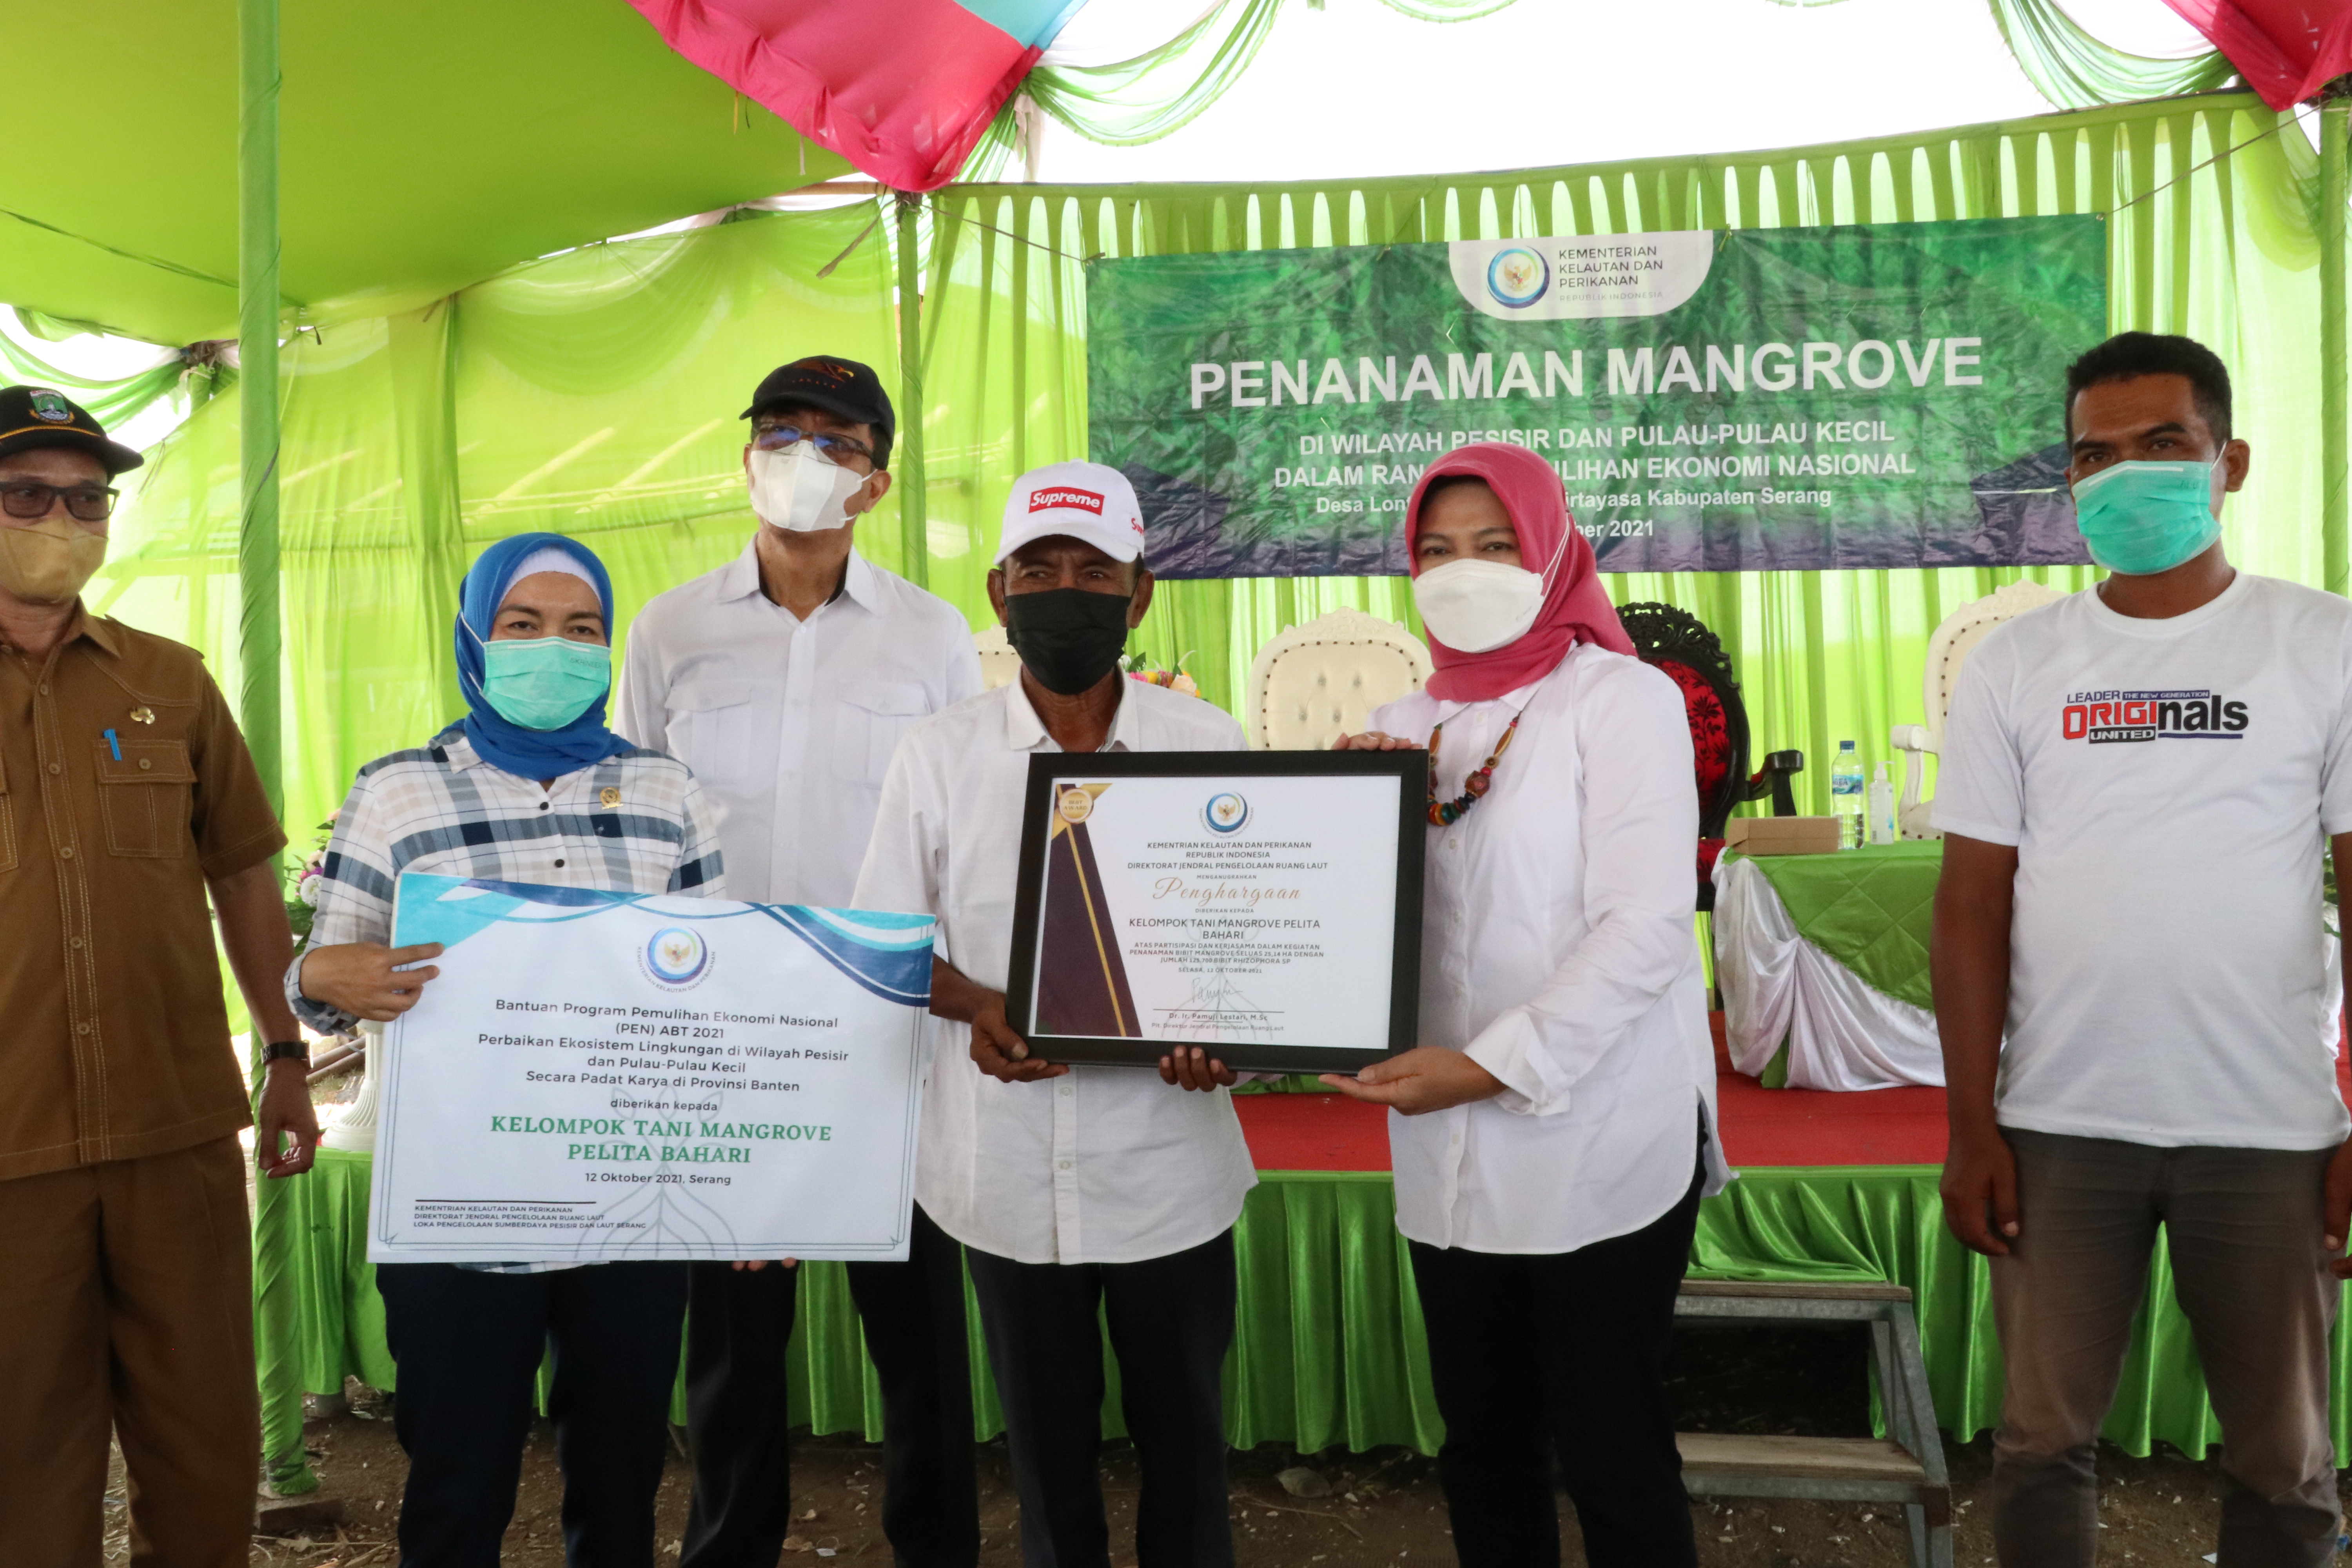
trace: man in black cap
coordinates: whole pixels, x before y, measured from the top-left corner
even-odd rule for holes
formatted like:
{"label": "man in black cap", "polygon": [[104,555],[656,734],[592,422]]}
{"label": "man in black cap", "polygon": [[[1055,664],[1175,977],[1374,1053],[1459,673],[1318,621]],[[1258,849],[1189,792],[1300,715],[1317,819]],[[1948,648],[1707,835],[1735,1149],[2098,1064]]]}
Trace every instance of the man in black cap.
{"label": "man in black cap", "polygon": [[[980,668],[968,625],[953,606],[868,562],[852,548],[856,524],[887,494],[896,416],[877,374],[862,363],[819,354],[781,367],[762,380],[744,414],[753,428],[743,458],[757,531],[735,562],[652,599],[630,627],[614,729],[685,761],[720,806],[730,897],[762,902],[849,906],[895,743],[913,721],[980,691]],[[849,1285],[884,1391],[887,1469],[883,1524],[900,1568],[973,1568],[979,1535],[961,1248],[917,1207],[909,1261],[848,1265]],[[785,1349],[795,1310],[795,1271],[752,1261],[695,1265],[688,1331],[688,1420],[696,1481],[680,1568],[773,1568],[790,1527]]]}
{"label": "man in black cap", "polygon": [[287,842],[226,702],[194,649],[88,612],[79,594],[105,557],[115,477],[142,461],[57,390],[19,385],[0,389],[0,1556],[11,1564],[97,1562],[111,1432],[129,1471],[133,1552],[156,1568],[223,1568],[248,1558],[259,1437],[251,1323],[249,1233],[239,1131],[254,1121],[233,1054],[214,947],[214,921],[265,1047],[257,1148],[261,1169],[277,1177],[308,1169],[318,1134],[307,1091],[305,1047],[278,984],[292,950],[275,857]]}

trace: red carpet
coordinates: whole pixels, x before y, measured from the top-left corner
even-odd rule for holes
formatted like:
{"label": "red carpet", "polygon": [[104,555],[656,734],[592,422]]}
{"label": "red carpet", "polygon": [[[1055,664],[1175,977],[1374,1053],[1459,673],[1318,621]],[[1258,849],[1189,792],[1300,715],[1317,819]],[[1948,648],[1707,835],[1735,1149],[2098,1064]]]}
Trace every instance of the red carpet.
{"label": "red carpet", "polygon": [[[1937,1088],[1906,1088],[1851,1093],[1764,1089],[1752,1079],[1733,1072],[1718,1076],[1718,1110],[1727,1154],[1733,1166],[1941,1164],[1946,1146],[1945,1092]],[[1266,1094],[1241,1096],[1234,1101],[1257,1167],[1263,1170],[1365,1171],[1390,1171],[1386,1110],[1332,1095]]]}
{"label": "red carpet", "polygon": [[[1851,1093],[1764,1089],[1757,1080],[1731,1070],[1722,1045],[1721,1017],[1716,1018],[1718,1111],[1727,1156],[1734,1166],[1941,1164],[1946,1151],[1946,1096],[1941,1088],[1905,1088]],[[1238,1096],[1234,1101],[1257,1167],[1263,1170],[1390,1171],[1385,1110],[1333,1095],[1268,1094]]]}
{"label": "red carpet", "polygon": [[[1946,1094],[1941,1088],[1914,1087],[1843,1093],[1800,1089],[1770,1089],[1730,1068],[1718,1013],[1715,1017],[1719,1128],[1730,1164],[1737,1167],[1896,1164],[1941,1165],[1947,1144]],[[1386,1110],[1333,1095],[1268,1094],[1239,1096],[1234,1101],[1256,1165],[1261,1170],[1389,1172]],[[2338,1089],[2352,1105],[2352,1051],[2338,1051]]]}

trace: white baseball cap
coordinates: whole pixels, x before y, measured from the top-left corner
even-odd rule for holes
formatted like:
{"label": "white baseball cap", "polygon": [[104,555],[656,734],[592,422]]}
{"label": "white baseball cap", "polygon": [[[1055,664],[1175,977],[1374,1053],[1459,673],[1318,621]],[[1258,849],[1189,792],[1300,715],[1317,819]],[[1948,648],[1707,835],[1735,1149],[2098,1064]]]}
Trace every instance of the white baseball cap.
{"label": "white baseball cap", "polygon": [[1093,544],[1121,563],[1136,560],[1142,552],[1146,536],[1138,501],[1129,481],[1118,469],[1085,460],[1070,460],[1030,470],[1016,480],[1006,504],[995,563],[1000,564],[1022,546],[1040,538],[1066,535]]}

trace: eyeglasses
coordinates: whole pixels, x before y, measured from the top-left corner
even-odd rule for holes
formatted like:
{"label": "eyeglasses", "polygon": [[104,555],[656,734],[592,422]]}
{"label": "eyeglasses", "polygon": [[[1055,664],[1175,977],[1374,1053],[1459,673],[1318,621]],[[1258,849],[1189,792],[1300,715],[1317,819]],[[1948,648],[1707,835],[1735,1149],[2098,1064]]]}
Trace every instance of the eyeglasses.
{"label": "eyeglasses", "polygon": [[85,523],[108,521],[120,493],[116,489],[90,485],[60,487],[27,480],[0,481],[0,510],[17,519],[37,519],[47,515],[56,500],[62,500],[70,516]]}
{"label": "eyeglasses", "polygon": [[760,426],[753,433],[752,446],[761,451],[781,451],[806,440],[823,456],[837,464],[845,464],[851,458],[871,460],[874,452],[866,444],[850,437],[803,430],[797,426],[789,424]]}

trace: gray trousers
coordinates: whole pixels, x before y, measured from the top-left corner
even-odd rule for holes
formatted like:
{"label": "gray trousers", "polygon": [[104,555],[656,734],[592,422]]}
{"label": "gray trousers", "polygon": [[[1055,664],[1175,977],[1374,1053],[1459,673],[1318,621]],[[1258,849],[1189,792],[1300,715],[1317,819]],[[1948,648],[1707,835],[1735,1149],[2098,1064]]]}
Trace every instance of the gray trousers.
{"label": "gray trousers", "polygon": [[2334,1562],[2338,1528],[2336,1479],[2328,1432],[2329,1338],[2339,1293],[2321,1248],[2324,1173],[2334,1150],[2294,1152],[2208,1147],[2172,1148],[2003,1129],[2018,1162],[2021,1232],[2009,1258],[1991,1259],[1992,1294],[2007,1372],[2003,1417],[1995,1440],[1993,1498],[1995,1543],[2002,1568],[2091,1568],[2097,1542],[2095,1438],[2115,1394],[2134,1319],[2146,1289],[2156,1228],[2165,1226],[2178,1302],[2189,1320],[2222,1436],[2225,1485],[2217,1568],[2316,1568]]}

